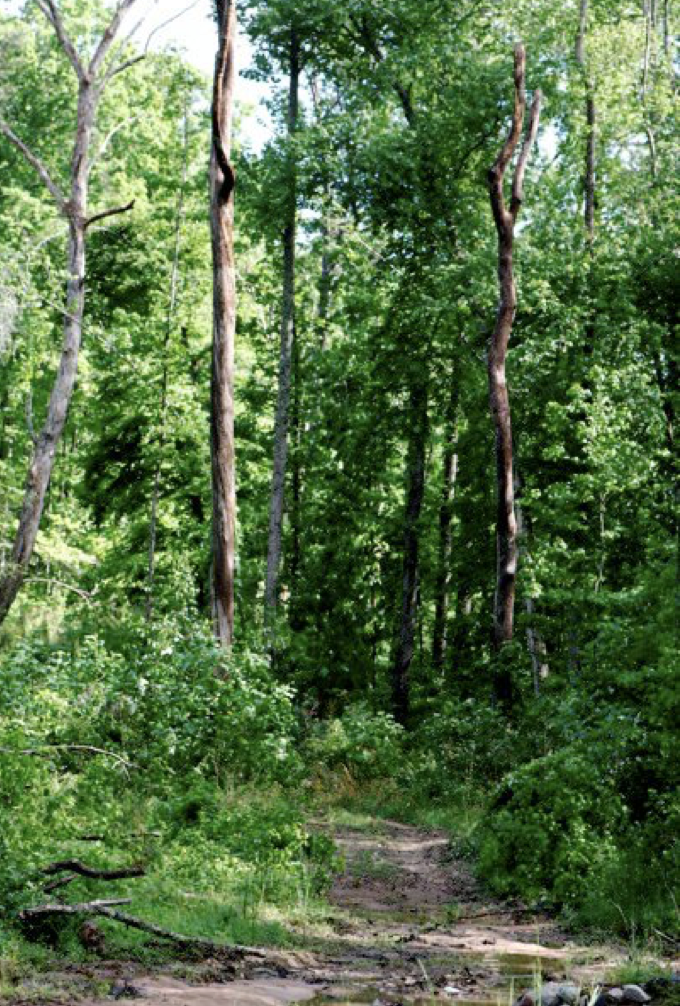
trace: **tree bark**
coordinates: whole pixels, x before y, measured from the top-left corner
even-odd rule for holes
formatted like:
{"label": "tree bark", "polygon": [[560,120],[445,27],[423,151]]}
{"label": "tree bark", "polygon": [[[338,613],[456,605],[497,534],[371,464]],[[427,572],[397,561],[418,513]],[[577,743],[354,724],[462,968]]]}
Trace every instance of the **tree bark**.
{"label": "tree bark", "polygon": [[234,363],[236,316],[236,275],[234,245],[234,201],[235,175],[231,160],[231,142],[235,80],[235,49],[237,20],[235,0],[217,0],[218,42],[213,88],[212,111],[212,148],[210,173],[212,254],[213,258],[213,337],[211,394],[212,523],[212,592],[215,635],[221,646],[228,648],[234,641],[234,621],[236,522],[234,412]]}
{"label": "tree bark", "polygon": [[516,49],[514,74],[515,100],[511,131],[488,176],[491,205],[498,236],[498,274],[500,301],[495,325],[488,352],[488,371],[491,408],[496,435],[497,529],[497,567],[493,625],[493,641],[497,650],[513,638],[515,589],[518,560],[518,533],[514,494],[512,423],[506,376],[506,361],[517,301],[513,265],[513,253],[515,224],[522,204],[524,176],[527,162],[538,129],[541,95],[537,90],[532,104],[529,122],[513,178],[510,208],[506,208],[503,190],[504,174],[521,140],[526,108],[525,81],[525,50],[520,44]]}
{"label": "tree bark", "polygon": [[295,29],[291,29],[289,47],[289,85],[287,123],[286,183],[287,187],[286,212],[283,234],[283,283],[278,388],[275,422],[265,594],[265,623],[271,624],[279,599],[279,575],[281,563],[286,472],[287,464],[292,362],[296,323],[295,284],[297,212],[297,175],[292,141],[297,130],[299,113],[300,53],[299,39]]}
{"label": "tree bark", "polygon": [[444,457],[442,494],[439,512],[439,532],[437,576],[435,594],[435,616],[433,632],[432,661],[435,668],[441,670],[444,664],[448,641],[448,617],[450,578],[450,567],[452,548],[452,529],[453,507],[458,470],[457,433],[458,386],[454,384],[451,402],[448,435]]}
{"label": "tree bark", "polygon": [[581,70],[586,90],[586,150],[584,176],[584,221],[588,239],[592,247],[595,235],[596,189],[596,133],[597,113],[593,83],[588,70],[585,48],[589,9],[589,0],[581,0],[579,15],[579,26],[576,40],[575,51],[576,60]]}
{"label": "tree bark", "polygon": [[160,414],[160,421],[157,441],[158,453],[153,478],[149,528],[146,612],[146,618],[149,622],[153,616],[158,517],[161,495],[162,467],[163,457],[167,436],[168,397],[169,391],[169,351],[177,304],[179,277],[179,263],[188,167],[188,110],[185,110],[181,180],[176,209],[173,257],[170,279],[170,288],[163,344]]}
{"label": "tree bark", "polygon": [[407,476],[407,500],[404,531],[404,550],[400,617],[392,673],[392,703],[395,717],[402,725],[407,722],[410,710],[410,667],[413,658],[419,582],[420,520],[425,488],[425,473],[428,432],[428,390],[426,374],[411,385],[409,415],[411,423],[408,451]]}
{"label": "tree bark", "polygon": [[0,582],[0,625],[7,616],[23,584],[32,558],[59,445],[65,426],[76,381],[85,306],[86,274],[86,231],[90,224],[109,215],[131,209],[131,205],[101,212],[88,219],[88,182],[91,142],[99,100],[109,77],[103,66],[124,15],[137,0],[121,0],[88,65],[83,63],[65,29],[59,12],[53,0],[39,0],[38,6],[54,29],[62,49],[71,63],[78,80],[78,95],[76,129],[71,163],[69,197],[65,198],[41,161],[7,124],[0,120],[0,129],[34,169],[68,222],[68,235],[66,260],[67,276],[62,351],[43,426],[35,441],[26,481],[22,506],[7,573]]}

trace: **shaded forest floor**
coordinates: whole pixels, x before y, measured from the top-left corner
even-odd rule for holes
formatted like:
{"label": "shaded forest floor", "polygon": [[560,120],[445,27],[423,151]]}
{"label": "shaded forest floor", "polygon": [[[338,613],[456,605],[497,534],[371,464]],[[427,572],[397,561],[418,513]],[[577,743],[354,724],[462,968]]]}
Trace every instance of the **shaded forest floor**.
{"label": "shaded forest floor", "polygon": [[72,966],[30,978],[9,1002],[27,1004],[79,1003],[102,1006],[117,997],[147,1006],[218,1006],[283,1006],[292,1002],[313,1001],[315,1006],[330,1006],[334,1003],[369,1003],[373,1006],[413,1006],[418,1003],[510,1004],[521,990],[552,980],[569,980],[586,989],[611,982],[629,966],[629,948],[623,945],[578,945],[549,917],[526,913],[520,905],[494,903],[480,889],[467,862],[455,854],[445,833],[374,818],[345,815],[340,825],[317,820],[313,827],[332,835],[344,855],[345,869],[336,879],[323,909],[301,922],[291,922],[295,950],[267,950],[264,957],[247,957],[237,964],[213,959],[193,964],[173,960],[152,974],[140,965],[117,961]]}

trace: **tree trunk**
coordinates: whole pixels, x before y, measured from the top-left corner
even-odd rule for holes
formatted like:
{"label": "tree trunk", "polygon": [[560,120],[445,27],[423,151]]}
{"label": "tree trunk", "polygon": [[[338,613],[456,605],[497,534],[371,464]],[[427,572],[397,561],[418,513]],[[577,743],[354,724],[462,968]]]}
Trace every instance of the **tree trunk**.
{"label": "tree trunk", "polygon": [[454,386],[451,403],[450,424],[444,458],[442,495],[439,513],[438,563],[435,596],[435,616],[433,634],[432,661],[435,668],[440,670],[443,666],[448,642],[448,617],[450,578],[450,567],[452,548],[452,529],[453,507],[458,470],[457,438],[457,422],[458,388]]}
{"label": "tree trunk", "polygon": [[60,362],[51,393],[43,427],[36,439],[27,477],[19,522],[7,573],[0,582],[0,624],[4,621],[23,583],[33,554],[58,449],[66,422],[76,380],[85,305],[86,267],[86,232],[89,225],[106,217],[129,210],[133,204],[104,211],[88,218],[88,181],[92,135],[99,100],[107,83],[122,67],[105,70],[104,63],[126,13],[137,0],[120,1],[87,66],[83,62],[67,33],[56,5],[50,0],[38,0],[38,6],[54,30],[61,48],[71,64],[78,80],[78,94],[76,127],[69,179],[69,197],[65,198],[43,163],[4,121],[0,120],[0,129],[33,168],[68,222],[66,299],[64,313],[64,332]]}
{"label": "tree trunk", "polygon": [[411,386],[409,411],[410,427],[407,473],[407,500],[404,531],[404,551],[400,615],[392,674],[392,702],[395,718],[402,724],[407,722],[410,710],[410,668],[414,651],[416,616],[418,603],[420,520],[425,488],[426,451],[428,434],[428,398],[427,375],[422,375]]}
{"label": "tree trunk", "polygon": [[235,74],[236,0],[217,0],[218,44],[213,87],[212,118],[213,138],[210,175],[211,193],[211,225],[213,268],[213,342],[211,388],[211,439],[213,516],[212,531],[212,592],[215,635],[221,646],[228,647],[233,643],[236,517],[234,418],[234,355],[236,316],[236,277],[234,247],[234,200],[235,174],[230,160]]}
{"label": "tree trunk", "polygon": [[593,83],[588,71],[585,49],[585,42],[587,31],[589,7],[589,0],[581,0],[579,15],[579,27],[576,40],[575,52],[577,63],[581,69],[586,89],[586,149],[584,179],[584,219],[587,236],[592,248],[595,235],[596,186],[596,128],[597,114]]}
{"label": "tree trunk", "polygon": [[513,638],[515,589],[518,560],[518,539],[514,495],[513,450],[511,415],[506,376],[506,361],[517,301],[513,267],[514,228],[523,200],[523,184],[526,165],[538,128],[541,94],[537,91],[532,105],[529,123],[513,179],[510,208],[506,209],[503,191],[504,175],[521,139],[526,107],[525,84],[525,53],[522,45],[515,49],[515,104],[511,131],[497,159],[489,173],[489,186],[492,209],[498,236],[498,273],[500,300],[497,317],[488,352],[488,370],[491,408],[496,435],[497,525],[497,568],[492,639],[497,650]]}
{"label": "tree trunk", "polygon": [[292,361],[295,332],[295,285],[297,204],[297,175],[292,141],[297,130],[299,111],[300,50],[297,32],[292,28],[289,46],[289,86],[287,128],[288,133],[286,218],[283,233],[283,285],[278,390],[275,423],[265,595],[265,622],[271,622],[278,603],[287,463]]}
{"label": "tree trunk", "polygon": [[162,462],[167,436],[167,424],[169,381],[169,351],[176,310],[179,279],[179,263],[182,227],[184,219],[184,206],[188,167],[188,110],[185,108],[182,168],[180,191],[178,195],[175,222],[174,245],[170,281],[170,289],[163,344],[161,401],[160,406],[160,428],[158,434],[158,455],[154,472],[149,527],[149,536],[147,582],[146,619],[150,621],[153,613],[158,519],[161,494]]}
{"label": "tree trunk", "polygon": [[32,557],[59,444],[64,430],[75,385],[81,341],[85,301],[86,259],[85,234],[87,217],[89,153],[98,94],[90,81],[81,80],[79,87],[76,134],[72,158],[70,197],[67,207],[69,231],[67,245],[67,277],[62,354],[49,401],[45,422],[35,444],[26,482],[22,507],[7,574],[0,584],[0,624],[5,619],[22,585]]}

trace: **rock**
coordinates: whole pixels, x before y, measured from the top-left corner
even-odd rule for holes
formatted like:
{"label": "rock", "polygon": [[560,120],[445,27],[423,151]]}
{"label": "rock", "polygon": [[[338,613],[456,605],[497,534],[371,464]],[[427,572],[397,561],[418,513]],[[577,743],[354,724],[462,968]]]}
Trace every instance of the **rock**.
{"label": "rock", "polygon": [[631,984],[629,985],[624,985],[622,990],[624,1002],[642,1004],[650,1002],[651,998],[640,986]]}
{"label": "rock", "polygon": [[609,1003],[617,1004],[623,1002],[625,997],[623,988],[615,987],[608,990],[605,994],[606,1001]]}
{"label": "rock", "polygon": [[109,996],[115,1000],[130,999],[140,998],[143,994],[142,990],[134,986],[126,980],[121,984],[115,984],[110,988]]}
{"label": "rock", "polygon": [[548,982],[541,987],[540,998],[541,1006],[570,1006],[574,1006],[578,1003],[579,989],[575,984],[567,983]]}
{"label": "rock", "polygon": [[462,990],[455,986],[450,985],[446,985],[443,990],[445,994],[452,996],[458,996],[463,994]]}

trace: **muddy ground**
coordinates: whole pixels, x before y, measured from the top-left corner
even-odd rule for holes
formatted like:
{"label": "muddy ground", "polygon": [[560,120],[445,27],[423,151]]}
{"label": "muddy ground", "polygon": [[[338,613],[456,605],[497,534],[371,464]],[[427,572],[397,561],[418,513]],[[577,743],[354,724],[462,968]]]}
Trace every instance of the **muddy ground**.
{"label": "muddy ground", "polygon": [[[369,1003],[373,1006],[412,1006],[420,1002],[469,1006],[510,1005],[519,991],[541,980],[568,979],[588,987],[605,982],[610,974],[626,960],[625,947],[578,946],[550,918],[527,914],[518,906],[495,903],[482,893],[467,862],[452,854],[448,839],[442,834],[376,819],[356,828],[334,828],[333,835],[345,856],[346,870],[333,884],[328,917],[299,935],[304,937],[305,951],[266,951],[266,955],[234,963],[213,960],[192,968],[178,964],[152,976],[122,962],[70,970],[61,975],[49,975],[50,997],[41,998],[37,988],[25,988],[23,1002],[41,1006],[70,1002],[88,1006],[106,1006],[114,1001],[111,992],[139,1006],[280,1006],[314,999],[314,1006],[331,1006],[335,1003]],[[75,991],[95,982],[109,994],[99,998],[78,999]],[[52,990],[61,984],[64,990],[59,997]]]}

